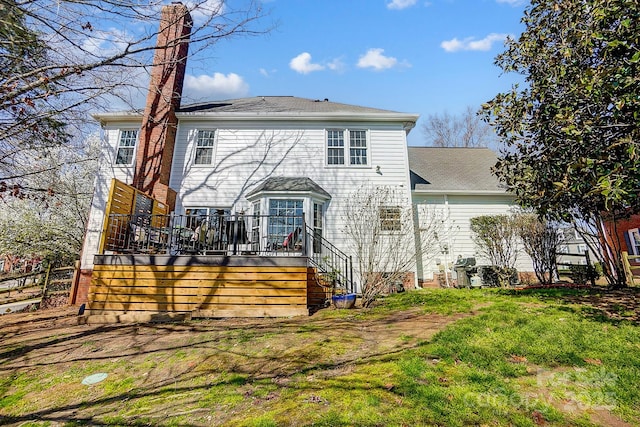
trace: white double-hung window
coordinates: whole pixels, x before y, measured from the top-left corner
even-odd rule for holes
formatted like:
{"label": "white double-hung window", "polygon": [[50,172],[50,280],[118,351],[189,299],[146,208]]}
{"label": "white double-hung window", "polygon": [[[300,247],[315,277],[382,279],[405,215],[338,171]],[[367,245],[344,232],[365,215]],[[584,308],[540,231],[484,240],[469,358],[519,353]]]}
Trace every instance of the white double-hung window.
{"label": "white double-hung window", "polygon": [[368,131],[364,130],[334,129],[326,130],[327,165],[332,166],[365,166],[369,165]]}
{"label": "white double-hung window", "polygon": [[345,160],[344,151],[344,130],[327,130],[327,163],[330,165],[344,165]]}
{"label": "white double-hung window", "polygon": [[213,164],[215,141],[215,130],[199,130],[197,133],[195,145],[195,156],[194,163],[197,165],[209,165]]}
{"label": "white double-hung window", "polygon": [[130,165],[133,163],[135,148],[138,137],[138,130],[128,129],[130,130],[121,130],[119,136],[116,154],[115,164],[119,165]]}
{"label": "white double-hung window", "polygon": [[367,152],[367,132],[363,130],[349,130],[349,157],[350,165],[368,165]]}

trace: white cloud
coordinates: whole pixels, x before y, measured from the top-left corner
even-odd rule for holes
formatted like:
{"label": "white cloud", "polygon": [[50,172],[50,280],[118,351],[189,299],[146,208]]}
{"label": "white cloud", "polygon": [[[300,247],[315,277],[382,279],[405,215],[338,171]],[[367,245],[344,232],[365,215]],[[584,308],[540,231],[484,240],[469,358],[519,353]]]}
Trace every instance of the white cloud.
{"label": "white cloud", "polygon": [[198,0],[196,1],[187,1],[184,3],[188,8],[193,19],[196,24],[201,25],[210,21],[217,16],[222,15],[225,11],[224,0]]}
{"label": "white cloud", "polygon": [[303,52],[291,60],[289,64],[291,69],[299,73],[303,74],[307,74],[316,71],[320,71],[326,68],[323,65],[311,62],[311,55],[307,52]]}
{"label": "white cloud", "polygon": [[346,67],[344,63],[341,58],[337,58],[327,64],[327,68],[328,68],[333,71],[340,72],[344,71]]}
{"label": "white cloud", "polygon": [[268,70],[264,68],[259,68],[259,70],[258,70],[261,75],[268,78],[270,77],[277,72],[277,69],[274,69]]}
{"label": "white cloud", "polygon": [[503,42],[508,36],[508,34],[491,33],[484,38],[479,40],[476,40],[472,37],[461,40],[455,38],[441,42],[440,46],[447,52],[470,51],[487,51],[491,49],[496,42]]}
{"label": "white cloud", "polygon": [[211,76],[207,75],[193,76],[188,74],[185,78],[185,84],[186,96],[195,100],[206,99],[241,97],[246,96],[249,92],[249,85],[244,81],[242,77],[234,73],[230,73],[226,75],[222,73],[215,73]]}
{"label": "white cloud", "polygon": [[391,2],[387,3],[387,7],[388,9],[397,10],[401,10],[412,6],[416,4],[418,0],[392,0]]}
{"label": "white cloud", "polygon": [[385,56],[383,55],[384,49],[378,48],[372,48],[367,51],[365,55],[360,56],[357,66],[360,68],[372,68],[376,70],[382,70],[392,68],[398,64],[398,60],[394,57]]}
{"label": "white cloud", "polygon": [[107,56],[116,54],[126,48],[129,41],[134,40],[133,36],[123,29],[111,28],[107,30],[96,30],[92,32],[90,36],[86,37],[82,42],[81,47],[82,52],[79,54],[84,54],[88,53],[92,55],[101,56]]}

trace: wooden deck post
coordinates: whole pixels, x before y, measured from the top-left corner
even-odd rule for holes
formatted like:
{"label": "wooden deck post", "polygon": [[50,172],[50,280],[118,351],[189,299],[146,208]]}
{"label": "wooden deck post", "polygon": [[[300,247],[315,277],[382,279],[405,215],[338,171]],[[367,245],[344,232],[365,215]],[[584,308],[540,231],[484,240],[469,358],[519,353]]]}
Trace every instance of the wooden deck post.
{"label": "wooden deck post", "polygon": [[627,279],[626,282],[628,286],[634,286],[635,284],[634,278],[629,259],[629,256],[627,251],[622,251],[622,256],[623,266],[625,273]]}

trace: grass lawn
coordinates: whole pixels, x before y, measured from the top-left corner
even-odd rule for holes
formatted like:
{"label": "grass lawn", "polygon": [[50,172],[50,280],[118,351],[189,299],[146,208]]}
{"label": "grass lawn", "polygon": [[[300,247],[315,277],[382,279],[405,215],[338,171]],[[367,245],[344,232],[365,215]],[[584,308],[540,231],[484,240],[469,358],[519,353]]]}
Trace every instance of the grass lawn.
{"label": "grass lawn", "polygon": [[[42,426],[51,425],[275,426],[290,425],[347,426],[487,425],[492,426],[640,425],[640,339],[638,293],[632,290],[612,295],[603,291],[571,290],[502,291],[498,290],[442,290],[416,291],[390,296],[371,309],[323,310],[308,318],[209,320],[179,324],[111,325],[75,325],[72,313],[0,316],[0,425]],[[82,385],[83,378],[96,373],[107,373],[107,379],[94,385]]]}

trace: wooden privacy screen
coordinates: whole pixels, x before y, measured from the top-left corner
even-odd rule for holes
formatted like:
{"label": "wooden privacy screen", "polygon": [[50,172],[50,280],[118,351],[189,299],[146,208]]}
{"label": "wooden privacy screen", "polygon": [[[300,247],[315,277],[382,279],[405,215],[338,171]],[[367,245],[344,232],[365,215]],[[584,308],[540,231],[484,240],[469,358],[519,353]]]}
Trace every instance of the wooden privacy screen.
{"label": "wooden privacy screen", "polygon": [[168,215],[168,206],[161,202],[152,198],[133,187],[122,182],[116,179],[112,179],[109,196],[105,210],[105,214],[99,249],[99,254],[103,254],[105,249],[123,246],[123,242],[119,241],[126,233],[127,222],[121,220],[114,224],[112,215],[132,215],[136,214],[145,215],[150,215],[153,227],[161,227],[162,216]]}

